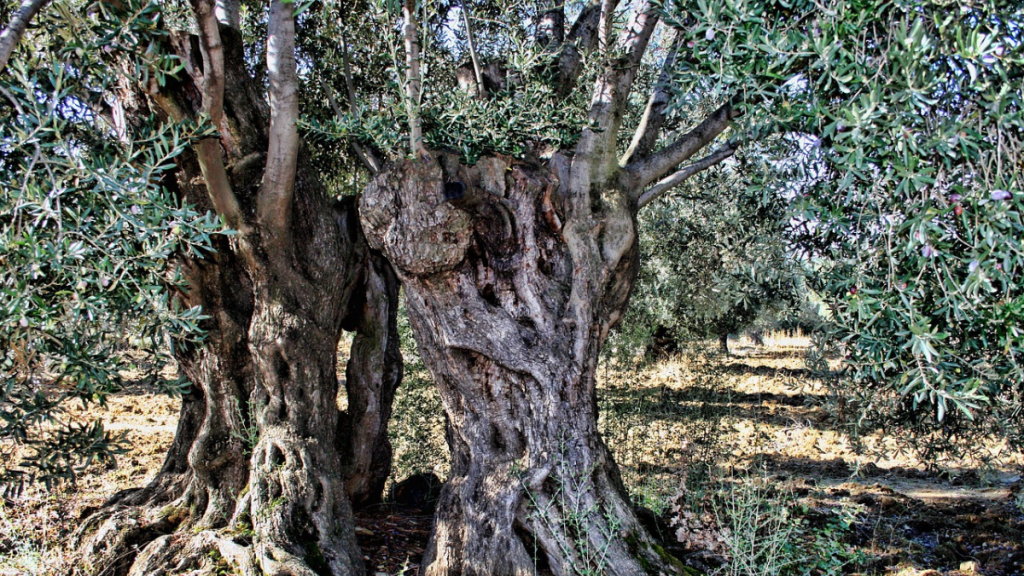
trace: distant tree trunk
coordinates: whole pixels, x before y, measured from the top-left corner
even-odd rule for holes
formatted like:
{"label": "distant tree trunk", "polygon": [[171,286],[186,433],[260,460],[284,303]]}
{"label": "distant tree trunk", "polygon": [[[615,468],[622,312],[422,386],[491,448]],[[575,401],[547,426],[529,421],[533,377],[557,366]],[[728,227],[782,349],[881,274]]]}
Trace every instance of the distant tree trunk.
{"label": "distant tree trunk", "polygon": [[437,383],[451,426],[452,473],[442,492],[423,571],[429,576],[534,574],[537,566],[548,566],[555,574],[588,573],[631,575],[675,571],[637,519],[613,459],[598,430],[595,373],[601,344],[623,313],[639,269],[634,210],[627,195],[598,195],[599,188],[574,188],[569,158],[557,153],[544,166],[486,157],[470,168],[449,156],[424,157],[398,163],[373,180],[364,193],[360,212],[370,245],[385,252],[403,280],[411,324],[422,355]]}
{"label": "distant tree trunk", "polygon": [[[79,572],[109,576],[179,573],[212,566],[218,554],[243,574],[297,575],[362,574],[362,555],[355,541],[350,498],[362,503],[378,501],[391,465],[386,426],[401,370],[396,321],[398,281],[387,262],[369,249],[361,230],[354,197],[335,203],[319,183],[300,146],[293,195],[287,210],[289,236],[247,223],[266,182],[268,111],[263,91],[246,70],[240,34],[223,27],[225,117],[219,138],[202,141],[178,159],[177,172],[166,180],[167,187],[202,209],[223,209],[207,188],[213,178],[203,146],[214,143],[214,161],[224,156],[226,183],[242,210],[237,237],[216,239],[217,252],[206,258],[179,258],[188,286],[179,296],[187,306],[202,305],[207,336],[200,347],[179,347],[176,356],[192,387],[183,402],[177,433],[162,470],[148,487],[117,495],[82,524],[75,536],[80,555]],[[196,116],[193,95],[203,80],[192,41],[184,36],[172,40],[187,68],[177,83],[153,93],[154,110],[175,118]],[[343,327],[356,332],[348,373],[349,416],[343,419],[338,409],[337,346]],[[147,96],[139,95],[138,107],[146,107]]]}
{"label": "distant tree trunk", "polygon": [[719,346],[719,350],[722,354],[729,355],[730,353],[728,345],[728,333],[722,333],[724,334],[719,334],[718,338]]}

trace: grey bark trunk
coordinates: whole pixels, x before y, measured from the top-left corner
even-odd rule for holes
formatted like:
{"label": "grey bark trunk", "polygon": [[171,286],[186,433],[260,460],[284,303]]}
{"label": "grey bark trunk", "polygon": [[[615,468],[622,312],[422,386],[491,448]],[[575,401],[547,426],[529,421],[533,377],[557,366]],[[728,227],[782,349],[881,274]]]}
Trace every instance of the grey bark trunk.
{"label": "grey bark trunk", "polygon": [[450,422],[451,476],[442,491],[433,532],[424,560],[425,575],[533,575],[543,567],[558,575],[582,573],[625,575],[674,572],[636,517],[613,460],[598,431],[595,374],[600,347],[624,309],[637,273],[638,258],[634,214],[621,195],[570,189],[570,159],[557,154],[542,166],[486,157],[470,168],[450,156],[425,157],[392,165],[370,183],[362,199],[360,212],[369,242],[388,256],[403,281],[411,324],[422,355],[437,384]]}
{"label": "grey bark trunk", "polygon": [[730,351],[728,345],[728,333],[724,334],[720,334],[718,337],[719,345],[719,350],[722,354],[729,355]]}
{"label": "grey bark trunk", "polygon": [[[386,261],[371,253],[360,228],[354,197],[334,204],[300,155],[291,214],[293,232],[287,253],[277,250],[256,231],[218,240],[217,253],[206,259],[180,259],[190,286],[180,297],[189,305],[203,305],[208,335],[202,347],[179,349],[178,360],[193,387],[184,400],[178,431],[162,471],[148,487],[118,495],[82,524],[75,536],[80,555],[79,572],[109,576],[181,573],[199,569],[216,571],[213,550],[243,574],[346,575],[363,573],[362,555],[356,543],[349,495],[363,502],[378,499],[389,468],[386,422],[401,372],[395,323],[397,282]],[[262,90],[246,71],[239,34],[222,27],[225,57],[225,96],[232,132],[223,136],[232,145],[224,147],[231,188],[244,208],[256,199],[265,160],[267,112]],[[359,425],[344,426],[337,405],[336,349],[343,327],[357,331],[347,386],[360,411],[350,419]],[[177,174],[168,177],[167,187],[202,209],[212,208],[195,154],[179,156]],[[171,83],[153,98],[163,111],[187,109],[193,87],[188,64],[179,84]],[[186,63],[195,62],[187,37],[175,44]]]}

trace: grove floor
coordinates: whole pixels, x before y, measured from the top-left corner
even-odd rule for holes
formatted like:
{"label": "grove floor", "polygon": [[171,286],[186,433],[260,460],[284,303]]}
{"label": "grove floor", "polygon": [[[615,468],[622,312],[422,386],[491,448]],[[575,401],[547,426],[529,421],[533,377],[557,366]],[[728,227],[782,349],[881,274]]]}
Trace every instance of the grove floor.
{"label": "grove floor", "polygon": [[[637,503],[654,512],[674,553],[712,568],[727,558],[721,546],[722,520],[700,508],[702,494],[695,494],[694,471],[708,470],[719,476],[756,478],[802,510],[802,522],[841,517],[850,521],[835,543],[870,560],[831,571],[924,576],[942,574],[1024,575],[1024,496],[1019,494],[1024,458],[994,440],[980,440],[966,458],[936,461],[927,469],[905,453],[898,441],[881,429],[855,435],[838,412],[840,406],[804,367],[805,339],[779,338],[762,348],[733,342],[734,354],[727,357],[698,349],[639,368],[611,363],[601,368],[601,426]],[[67,552],[62,545],[79,520],[117,490],[144,484],[158,470],[175,430],[179,401],[137,386],[111,398],[105,410],[90,408],[89,414],[101,416],[109,430],[124,433],[130,449],[113,468],[90,467],[74,486],[29,489],[21,495],[4,499],[0,508],[0,576],[62,573],[67,567]],[[407,368],[407,386],[400,394],[394,431],[397,480],[416,472],[446,473],[442,415],[422,366],[412,363]],[[388,504],[358,513],[357,530],[371,574],[415,574],[432,524],[428,511]]]}

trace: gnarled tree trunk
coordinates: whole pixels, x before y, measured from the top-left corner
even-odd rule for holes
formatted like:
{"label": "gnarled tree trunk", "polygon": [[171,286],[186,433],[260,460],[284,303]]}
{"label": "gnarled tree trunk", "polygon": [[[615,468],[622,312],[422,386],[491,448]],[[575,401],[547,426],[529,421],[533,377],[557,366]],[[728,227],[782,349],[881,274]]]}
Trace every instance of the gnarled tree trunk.
{"label": "gnarled tree trunk", "polygon": [[393,165],[372,181],[363,195],[360,212],[370,245],[385,252],[403,280],[412,327],[422,355],[437,382],[451,426],[452,475],[443,490],[425,563],[425,574],[435,576],[452,574],[496,576],[530,574],[545,566],[558,575],[580,573],[630,575],[673,571],[670,564],[638,521],[613,460],[598,431],[595,374],[600,347],[623,312],[637,274],[638,256],[634,211],[627,194],[614,194],[616,182],[575,183],[570,158],[556,153],[542,165],[515,162],[505,158],[483,158],[473,167],[461,166],[454,157],[426,155]]}
{"label": "gnarled tree trunk", "polygon": [[[80,572],[107,576],[162,574],[221,569],[223,561],[245,574],[344,575],[363,573],[362,555],[355,541],[350,498],[362,503],[378,500],[391,464],[385,429],[402,368],[396,328],[397,280],[385,259],[370,250],[361,231],[354,198],[336,202],[329,198],[299,147],[293,195],[285,213],[287,235],[253,222],[266,181],[269,111],[260,86],[247,72],[239,33],[223,26],[219,31],[224,53],[224,114],[219,137],[205,140],[177,159],[177,170],[165,183],[189,203],[220,212],[224,206],[210,189],[216,177],[209,162],[223,162],[224,183],[239,205],[237,236],[217,238],[217,252],[204,258],[179,258],[189,286],[180,296],[186,306],[202,305],[207,335],[201,346],[178,348],[178,361],[193,386],[183,400],[177,435],[161,472],[148,487],[120,494],[84,522],[74,537],[81,554]],[[179,80],[149,94],[136,94],[135,106],[148,107],[175,120],[198,117],[194,96],[212,70],[190,38],[181,35],[172,42],[186,66]],[[336,347],[344,327],[356,332],[347,381],[351,413],[344,419],[337,407]]]}

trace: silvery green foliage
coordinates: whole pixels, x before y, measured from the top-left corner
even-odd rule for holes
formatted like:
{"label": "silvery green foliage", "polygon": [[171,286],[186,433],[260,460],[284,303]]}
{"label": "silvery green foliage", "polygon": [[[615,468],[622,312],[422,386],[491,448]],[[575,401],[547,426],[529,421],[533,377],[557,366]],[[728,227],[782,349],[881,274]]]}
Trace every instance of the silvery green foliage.
{"label": "silvery green foliage", "polygon": [[[164,187],[175,158],[183,152],[195,129],[138,118],[130,129],[104,93],[118,88],[111,66],[133,66],[158,81],[178,64],[156,52],[158,19],[155,5],[130,5],[130,19],[112,28],[102,14],[76,15],[72,6],[60,5],[50,19],[43,19],[0,78],[0,318],[0,448],[4,453],[0,484],[18,490],[26,480],[72,479],[89,462],[108,459],[121,450],[121,440],[104,430],[100,421],[80,422],[67,415],[68,403],[101,404],[124,385],[126,370],[171,392],[182,392],[185,383],[159,376],[175,347],[200,337],[201,310],[180,306],[172,294],[182,282],[170,264],[179,255],[200,256],[210,249],[211,235],[223,232],[220,220],[182,204]],[[53,39],[53,51],[32,47],[31,36]],[[16,446],[23,446],[21,461],[9,457]]]}
{"label": "silvery green foliage", "polygon": [[788,247],[788,200],[775,190],[759,184],[785,177],[785,166],[796,146],[776,137],[765,145],[749,145],[738,155],[737,160],[697,176],[640,212],[641,275],[624,325],[622,346],[633,336],[644,342],[656,327],[666,328],[675,338],[704,338],[737,333],[751,326],[759,316],[772,312],[783,317],[794,314],[805,293],[802,267]]}
{"label": "silvery green foliage", "polygon": [[669,9],[687,33],[687,53],[679,69],[680,79],[699,78],[703,90],[724,95],[742,94],[749,113],[738,128],[749,136],[774,132],[798,134],[816,146],[797,182],[781,182],[779,187],[801,193],[794,205],[795,240],[817,269],[815,286],[831,310],[835,322],[827,340],[843,353],[846,381],[866,395],[874,415],[949,435],[974,423],[1020,439],[1024,371],[1022,360],[1024,313],[1021,284],[1024,267],[1024,184],[1022,180],[1024,121],[1024,7],[1018,2],[941,2],[864,0],[857,2],[738,2],[682,2]]}

